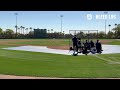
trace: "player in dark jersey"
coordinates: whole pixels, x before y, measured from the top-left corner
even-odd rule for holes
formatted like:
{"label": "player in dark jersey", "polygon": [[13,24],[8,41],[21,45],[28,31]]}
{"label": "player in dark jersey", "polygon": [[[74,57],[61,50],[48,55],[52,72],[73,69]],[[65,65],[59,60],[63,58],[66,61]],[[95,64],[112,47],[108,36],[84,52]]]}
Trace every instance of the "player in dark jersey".
{"label": "player in dark jersey", "polygon": [[82,47],[81,38],[78,38],[78,51],[79,49],[78,53],[82,53],[81,52]]}
{"label": "player in dark jersey", "polygon": [[83,43],[84,45],[82,53],[87,55],[88,53],[87,49],[88,51],[88,44],[89,44],[87,40],[85,41],[87,42]]}
{"label": "player in dark jersey", "polygon": [[96,46],[97,53],[101,53],[102,49],[102,46],[100,42],[99,43],[99,39],[98,41],[97,39]]}
{"label": "player in dark jersey", "polygon": [[78,53],[78,39],[75,34],[73,38],[72,37],[73,46],[73,50],[76,50]]}
{"label": "player in dark jersey", "polygon": [[96,53],[96,49],[93,41],[91,39],[90,44],[90,50],[92,54],[95,54]]}
{"label": "player in dark jersey", "polygon": [[91,49],[92,48],[95,47],[94,43],[91,39],[90,44]]}

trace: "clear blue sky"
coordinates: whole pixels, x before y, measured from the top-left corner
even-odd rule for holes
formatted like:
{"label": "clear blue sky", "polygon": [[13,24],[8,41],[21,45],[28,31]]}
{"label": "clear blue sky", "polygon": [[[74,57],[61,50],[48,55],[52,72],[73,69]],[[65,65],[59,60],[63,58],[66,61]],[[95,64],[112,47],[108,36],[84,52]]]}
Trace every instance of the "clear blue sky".
{"label": "clear blue sky", "polygon": [[[103,15],[104,13],[104,11],[0,11],[0,27],[4,30],[10,28],[8,29],[13,29],[15,32],[16,19],[16,15],[15,17],[14,13],[18,13],[18,22],[17,20],[18,26],[23,26],[27,28],[31,27],[36,28],[40,28],[53,29],[55,31],[60,32],[61,30],[61,20],[60,15],[63,15],[63,28],[62,30],[66,32],[64,33],[68,33],[70,29],[71,30],[91,30],[89,29],[103,31],[105,30],[105,20],[101,19],[102,20],[97,20],[95,17],[95,15]],[[113,28],[115,23],[120,24],[120,11],[108,11],[108,14],[106,15],[116,15],[116,19],[107,19],[107,32],[109,29],[108,24],[111,24],[111,28]],[[91,14],[93,15],[93,19],[92,20],[88,20],[87,18],[87,14]]]}

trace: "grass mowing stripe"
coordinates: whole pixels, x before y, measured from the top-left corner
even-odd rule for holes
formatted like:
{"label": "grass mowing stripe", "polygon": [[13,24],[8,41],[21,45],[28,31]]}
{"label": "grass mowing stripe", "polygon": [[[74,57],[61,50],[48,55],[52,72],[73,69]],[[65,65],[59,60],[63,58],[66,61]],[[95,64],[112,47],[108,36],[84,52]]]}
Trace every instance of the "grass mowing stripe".
{"label": "grass mowing stripe", "polygon": [[[99,78],[104,77],[102,78],[109,77],[120,77],[120,64],[108,64],[108,61],[102,60],[101,59],[94,56],[89,56],[91,55],[85,56],[86,55],[74,57],[75,56],[68,56],[62,55],[50,54],[34,52],[16,51],[12,51],[4,50],[0,49],[0,73],[3,74],[23,75],[30,76],[39,76],[58,77],[69,77],[92,78]],[[33,43],[31,39],[27,44],[41,45],[43,44],[46,46],[51,43],[48,42],[47,44],[45,39],[43,40],[37,39]],[[112,60],[113,61],[118,61],[113,59],[108,57],[112,57],[120,57],[120,54],[116,54],[102,55],[102,54],[98,57],[103,57],[103,58]],[[58,41],[54,41],[56,42],[52,45],[68,45],[68,42],[63,40],[62,39],[60,43],[58,39]],[[23,43],[28,41],[23,41],[19,42],[19,40],[16,40],[17,44],[20,45],[25,44]],[[8,47],[10,45],[1,44],[0,47],[0,48],[4,47]],[[10,44],[14,43],[16,42],[11,42],[11,40],[8,40]],[[24,62],[22,61],[19,60],[24,60]],[[115,58],[117,59],[119,58]]]}
{"label": "grass mowing stripe", "polygon": [[[107,58],[109,59],[107,59],[103,57],[101,57],[97,55],[92,55],[102,60],[106,61],[110,64],[120,64],[120,62],[118,61],[116,61],[110,60],[110,57]],[[115,58],[114,60],[116,60]]]}

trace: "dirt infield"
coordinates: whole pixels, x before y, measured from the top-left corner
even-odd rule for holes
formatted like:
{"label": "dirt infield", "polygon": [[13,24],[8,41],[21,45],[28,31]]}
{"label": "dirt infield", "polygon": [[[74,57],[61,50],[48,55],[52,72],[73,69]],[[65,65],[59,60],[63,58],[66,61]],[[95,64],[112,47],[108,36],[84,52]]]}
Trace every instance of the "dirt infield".
{"label": "dirt infield", "polygon": [[120,41],[120,39],[115,39],[119,41]]}
{"label": "dirt infield", "polygon": [[51,77],[37,77],[25,76],[20,76],[10,75],[6,75],[0,74],[0,79],[80,79],[78,78],[63,78]]}
{"label": "dirt infield", "polygon": [[120,78],[64,78],[50,77],[38,77],[24,76],[18,76],[10,75],[6,75],[0,74],[0,79],[120,79]]}
{"label": "dirt infield", "polygon": [[[4,41],[0,41],[0,45],[4,45],[17,46],[21,46],[17,44],[13,44],[14,42],[18,42],[18,40],[9,40],[11,41],[6,40]],[[19,40],[19,42],[24,42],[22,41],[31,42],[30,40],[29,40]]]}
{"label": "dirt infield", "polygon": [[[5,41],[1,41],[0,44],[0,45],[4,45],[15,46],[28,46],[28,44],[19,44],[21,45],[17,44],[14,44],[14,42],[18,42],[18,40],[14,40],[8,41],[9,40]],[[69,50],[69,43],[68,45],[60,46],[47,46],[48,48],[55,49],[68,50]],[[109,44],[107,43],[114,41],[112,40],[101,40],[99,41],[103,44]],[[19,40],[19,42],[27,41],[25,42],[31,42],[31,40]],[[56,43],[60,41],[54,40],[54,43]],[[33,46],[40,46],[38,45],[30,45]],[[50,40],[49,42],[51,42]]]}
{"label": "dirt infield", "polygon": [[[69,50],[69,45],[65,45],[67,46],[47,46],[48,48],[55,49],[60,49],[65,50]],[[99,41],[103,44],[108,44],[109,42],[113,42],[111,41],[105,40],[101,40]]]}
{"label": "dirt infield", "polygon": [[[18,40],[9,40],[11,41],[7,40],[3,40],[5,41],[0,41],[0,44],[5,43],[7,43],[18,42]],[[27,41],[25,42],[31,42],[31,40],[19,40],[19,42]]]}
{"label": "dirt infield", "polygon": [[[0,74],[0,79],[120,79],[120,78],[64,78],[50,77],[39,77],[25,76],[20,76],[10,75],[6,75]],[[68,50],[69,49],[69,45],[65,45],[67,46],[46,46],[49,48],[55,49],[59,49]],[[110,42],[112,42],[112,40],[101,40],[99,41],[103,44],[106,44]],[[14,46],[12,45],[19,46],[21,45],[14,44],[7,42],[9,43],[5,42],[1,43],[3,42],[0,43],[2,44],[9,45]],[[23,46],[27,46],[25,43]],[[32,44],[32,46],[33,46],[33,45]],[[35,46],[36,46],[36,45],[35,44]]]}
{"label": "dirt infield", "polygon": [[106,40],[101,40],[99,41],[103,44],[107,44],[113,41],[111,40],[112,41]]}

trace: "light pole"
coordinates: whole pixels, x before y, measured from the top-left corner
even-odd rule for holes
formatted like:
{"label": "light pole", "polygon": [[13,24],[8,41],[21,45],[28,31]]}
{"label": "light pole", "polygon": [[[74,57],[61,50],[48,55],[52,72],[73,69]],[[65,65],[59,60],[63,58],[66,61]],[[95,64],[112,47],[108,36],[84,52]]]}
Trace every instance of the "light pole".
{"label": "light pole", "polygon": [[107,38],[106,29],[106,22],[107,20],[105,18],[105,38]]}
{"label": "light pole", "polygon": [[61,35],[62,33],[62,21],[63,15],[60,15],[61,19]]}
{"label": "light pole", "polygon": [[17,24],[17,17],[18,13],[15,13],[16,17],[16,37],[17,35],[17,27],[18,29]]}
{"label": "light pole", "polygon": [[[106,24],[107,20],[105,18],[105,37],[106,35]],[[104,14],[108,14],[107,10],[106,12],[105,10]]]}

